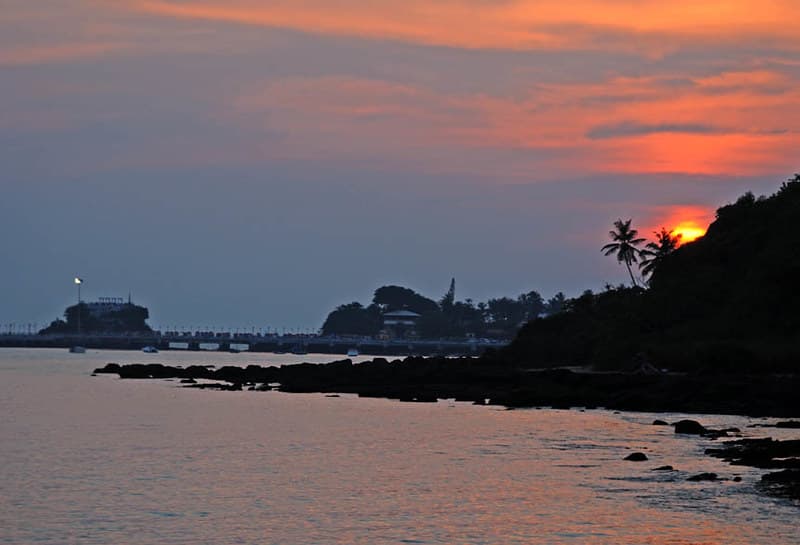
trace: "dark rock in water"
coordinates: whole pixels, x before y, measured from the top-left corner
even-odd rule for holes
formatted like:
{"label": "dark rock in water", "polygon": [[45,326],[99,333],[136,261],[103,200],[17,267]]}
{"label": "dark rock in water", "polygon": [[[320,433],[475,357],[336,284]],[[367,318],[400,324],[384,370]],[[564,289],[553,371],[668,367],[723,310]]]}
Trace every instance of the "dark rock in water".
{"label": "dark rock in water", "polygon": [[333,398],[338,398],[341,396],[338,394],[328,394],[324,397]]}
{"label": "dark rock in water", "polygon": [[105,367],[95,369],[92,373],[98,374],[102,373],[115,374],[119,373],[120,365],[116,363],[107,363]]}
{"label": "dark rock in water", "polygon": [[657,419],[653,421],[652,425],[659,426],[667,426],[669,425],[668,422],[667,422],[663,420]]}
{"label": "dark rock in water", "polygon": [[742,481],[742,477],[740,476],[735,476],[733,479],[734,482],[740,482]]}
{"label": "dark rock in water", "polygon": [[196,384],[196,380],[195,380],[192,378],[188,378],[184,379],[181,379],[180,382],[182,384]]}
{"label": "dark rock in water", "polygon": [[800,429],[800,421],[793,421],[789,420],[791,421],[780,421],[775,424],[776,429],[777,428]]}
{"label": "dark rock in water", "polygon": [[763,482],[780,483],[791,483],[800,484],[800,470],[787,469],[783,471],[770,473],[763,475],[761,479]]}
{"label": "dark rock in water", "polygon": [[763,487],[764,491],[772,495],[791,498],[795,500],[800,500],[800,471],[791,469],[767,474],[762,477],[760,485]]}
{"label": "dark rock in water", "polygon": [[719,476],[715,473],[709,472],[704,472],[687,478],[687,481],[695,482],[706,481],[717,481]]}
{"label": "dark rock in water", "polygon": [[648,457],[643,453],[639,452],[634,452],[625,457],[624,460],[631,461],[637,461],[635,462],[643,461],[647,461]]}
{"label": "dark rock in water", "polygon": [[779,441],[768,438],[762,439],[745,439],[737,441],[726,442],[724,448],[716,449],[706,449],[706,454],[723,459],[734,465],[742,465],[766,469],[800,469],[800,440],[791,440]]}
{"label": "dark rock in water", "polygon": [[676,434],[680,434],[699,435],[707,433],[709,431],[705,427],[696,421],[692,420],[682,420],[675,423],[674,426]]}
{"label": "dark rock in water", "polygon": [[674,471],[674,470],[673,466],[669,465],[663,465],[665,466],[660,466],[652,469],[652,471]]}

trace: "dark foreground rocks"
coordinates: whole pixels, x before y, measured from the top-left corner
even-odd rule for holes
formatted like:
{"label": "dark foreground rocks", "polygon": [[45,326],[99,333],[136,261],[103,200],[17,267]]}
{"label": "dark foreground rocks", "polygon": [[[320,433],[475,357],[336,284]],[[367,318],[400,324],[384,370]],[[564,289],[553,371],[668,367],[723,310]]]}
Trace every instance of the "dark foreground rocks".
{"label": "dark foreground rocks", "polygon": [[633,461],[638,462],[645,461],[649,460],[645,453],[638,452],[634,452],[636,453],[632,453],[624,458],[624,460],[629,461]]}
{"label": "dark foreground rocks", "polygon": [[[487,359],[410,357],[403,360],[389,361],[381,357],[357,365],[348,359],[325,364],[300,364],[275,367],[261,366],[209,368],[204,366],[175,367],[158,364],[107,365],[94,373],[112,373],[124,378],[170,378],[214,381],[247,386],[259,390],[276,389],[287,392],[352,393],[367,397],[379,397],[421,402],[447,398],[483,404],[488,402],[509,407],[602,407],[614,410],[732,414],[785,417],[800,414],[800,377],[763,375],[651,375],[616,373],[582,373],[564,369],[536,370],[498,364]],[[706,434],[709,430],[686,423],[676,423],[676,433]]]}
{"label": "dark foreground rocks", "polygon": [[702,435],[708,432],[707,428],[706,428],[697,421],[687,419],[679,421],[674,424],[674,429],[675,433],[679,434],[698,435]]}
{"label": "dark foreground rocks", "polygon": [[734,465],[747,466],[765,469],[782,469],[779,471],[765,474],[761,480],[761,489],[769,494],[800,500],[800,440],[775,440],[771,438],[747,439],[724,442],[722,448],[706,449],[706,454],[725,460]]}

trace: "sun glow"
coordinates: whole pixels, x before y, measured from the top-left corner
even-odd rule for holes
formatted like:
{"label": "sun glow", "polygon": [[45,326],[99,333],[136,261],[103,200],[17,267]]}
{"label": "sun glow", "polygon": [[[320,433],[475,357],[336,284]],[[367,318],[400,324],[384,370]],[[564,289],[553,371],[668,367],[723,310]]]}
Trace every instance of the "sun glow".
{"label": "sun glow", "polygon": [[680,243],[684,243],[691,242],[705,235],[706,230],[693,221],[686,221],[678,224],[673,230],[673,234],[676,236],[680,236]]}

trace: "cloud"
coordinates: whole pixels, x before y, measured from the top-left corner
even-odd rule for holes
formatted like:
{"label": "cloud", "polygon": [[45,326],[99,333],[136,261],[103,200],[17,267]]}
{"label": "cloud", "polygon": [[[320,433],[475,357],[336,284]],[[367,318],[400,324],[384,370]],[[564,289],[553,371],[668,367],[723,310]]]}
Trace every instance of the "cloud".
{"label": "cloud", "polygon": [[622,137],[638,136],[659,133],[711,134],[723,131],[710,125],[699,123],[676,123],[644,124],[631,121],[625,121],[617,123],[602,125],[591,128],[585,135],[591,139],[604,139]]}
{"label": "cloud", "polygon": [[571,49],[580,47],[660,53],[691,43],[706,43],[710,40],[737,43],[754,36],[762,42],[784,42],[798,46],[797,35],[785,22],[800,19],[800,7],[789,0],[777,0],[766,4],[752,0],[698,2],[690,0],[676,0],[669,2],[650,0],[632,3],[626,0],[577,0],[566,5],[558,0],[482,2],[463,0],[436,1],[412,0],[400,3],[390,0],[359,1],[345,0],[333,3],[327,0],[311,0],[300,3],[293,0],[273,0],[267,4],[253,0],[202,0],[177,2],[161,0],[129,0],[128,5],[134,9],[163,16],[300,30],[306,32],[465,48],[542,49]]}

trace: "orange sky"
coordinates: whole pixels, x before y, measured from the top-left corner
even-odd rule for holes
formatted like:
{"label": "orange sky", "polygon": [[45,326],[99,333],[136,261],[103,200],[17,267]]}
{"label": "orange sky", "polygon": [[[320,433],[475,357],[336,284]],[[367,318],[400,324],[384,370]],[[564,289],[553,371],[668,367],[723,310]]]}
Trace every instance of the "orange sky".
{"label": "orange sky", "polygon": [[[411,0],[401,3],[385,0],[362,1],[356,0],[314,0],[308,1],[278,0],[267,3],[251,0],[169,2],[161,0],[135,0],[128,2],[133,8],[171,16],[300,29],[309,32],[403,40],[419,43],[472,48],[566,48],[588,45],[603,48],[650,48],[654,51],[661,49],[653,39],[657,37],[700,42],[712,40],[737,41],[746,35],[789,41],[797,45],[796,34],[785,21],[800,19],[800,5],[790,0],[757,1],[753,0],[672,1],[578,0],[568,3],[552,0],[529,2],[522,1],[480,2],[464,0],[429,1]],[[630,34],[634,40],[605,43],[592,35],[604,32]],[[566,32],[562,29],[569,26],[582,27]]]}
{"label": "orange sky", "polygon": [[[257,123],[260,115],[283,124],[282,130],[300,135],[312,151],[350,156],[354,151],[331,133],[345,134],[374,153],[402,156],[423,144],[466,150],[508,148],[561,151],[559,155],[511,167],[527,179],[546,162],[548,178],[598,172],[745,175],[788,172],[793,166],[800,125],[800,35],[785,21],[800,20],[800,3],[792,1],[674,1],[582,0],[567,4],[551,0],[537,2],[395,1],[324,0],[263,2],[252,0],[190,0],[179,2],[160,0],[72,0],[76,15],[48,14],[30,7],[2,15],[17,26],[38,28],[40,35],[55,24],[69,27],[68,37],[13,45],[0,52],[0,67],[59,63],[103,57],[150,56],[179,51],[226,53],[233,64],[248,45],[274,45],[269,29],[290,29],[321,36],[334,35],[379,44],[399,42],[512,55],[503,84],[483,91],[478,83],[463,87],[432,82],[429,74],[416,78],[412,67],[395,75],[390,66],[370,76],[327,69],[321,73],[277,78],[257,75],[216,97],[209,113],[230,123]],[[558,73],[558,57],[577,51],[591,58],[620,58],[601,73],[574,63]],[[262,38],[239,44],[229,38],[239,25],[242,29],[265,28]],[[683,50],[710,51],[707,62],[690,59],[672,63],[669,56]],[[549,55],[541,74],[536,62],[518,63],[524,51]],[[286,156],[296,157],[303,150],[287,146]],[[134,17],[150,17],[146,26]],[[80,17],[79,7],[94,18]]]}

